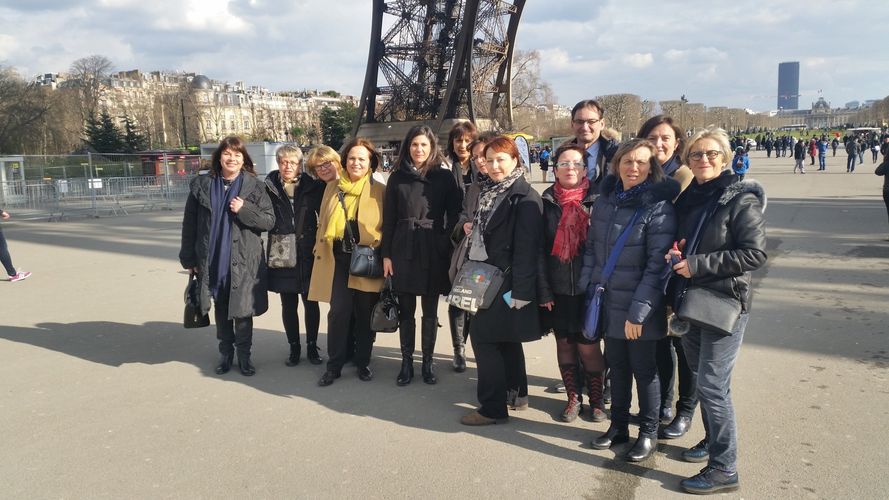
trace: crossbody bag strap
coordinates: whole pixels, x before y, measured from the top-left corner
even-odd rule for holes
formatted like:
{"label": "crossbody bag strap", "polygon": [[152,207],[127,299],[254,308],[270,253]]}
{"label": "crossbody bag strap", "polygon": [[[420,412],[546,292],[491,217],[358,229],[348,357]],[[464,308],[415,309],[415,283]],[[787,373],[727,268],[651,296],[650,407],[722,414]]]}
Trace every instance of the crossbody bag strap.
{"label": "crossbody bag strap", "polygon": [[641,208],[636,210],[627,226],[618,238],[606,262],[600,277],[600,283],[603,285],[607,283],[616,266],[619,257],[633,227],[641,212]]}
{"label": "crossbody bag strap", "polygon": [[340,190],[338,193],[338,197],[341,206],[344,212],[345,225],[345,229],[346,235],[349,239],[352,245],[355,246],[357,242],[352,231],[351,225],[348,218],[348,212],[344,200],[344,193]]}

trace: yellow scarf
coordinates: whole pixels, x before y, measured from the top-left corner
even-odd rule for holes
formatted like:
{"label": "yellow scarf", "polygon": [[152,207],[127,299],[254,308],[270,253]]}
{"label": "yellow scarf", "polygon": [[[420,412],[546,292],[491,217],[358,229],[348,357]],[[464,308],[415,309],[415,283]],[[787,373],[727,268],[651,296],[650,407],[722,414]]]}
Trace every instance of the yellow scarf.
{"label": "yellow scarf", "polygon": [[[346,208],[346,214],[344,214],[342,205],[339,203],[338,194],[334,194],[333,200],[331,200],[330,215],[325,233],[325,237],[330,240],[340,240],[345,239],[345,227],[346,215],[350,221],[357,219],[359,197],[368,181],[369,174],[356,181],[352,182],[347,175],[343,175],[338,182],[338,189],[344,193],[344,201]],[[358,239],[358,234],[354,236]]]}

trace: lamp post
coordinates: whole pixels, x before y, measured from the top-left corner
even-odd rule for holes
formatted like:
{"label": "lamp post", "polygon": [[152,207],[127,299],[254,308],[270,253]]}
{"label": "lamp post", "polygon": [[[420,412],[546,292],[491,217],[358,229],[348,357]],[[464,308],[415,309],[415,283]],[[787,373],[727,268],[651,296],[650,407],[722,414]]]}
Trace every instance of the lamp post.
{"label": "lamp post", "polygon": [[687,130],[688,130],[688,128],[685,123],[684,120],[684,106],[688,101],[685,94],[683,94],[680,98],[680,125]]}

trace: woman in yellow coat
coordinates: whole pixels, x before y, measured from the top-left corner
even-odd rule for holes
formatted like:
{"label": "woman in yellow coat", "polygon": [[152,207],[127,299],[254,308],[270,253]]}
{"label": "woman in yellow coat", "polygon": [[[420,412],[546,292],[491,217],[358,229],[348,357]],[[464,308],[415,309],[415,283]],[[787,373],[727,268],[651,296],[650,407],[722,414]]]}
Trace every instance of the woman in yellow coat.
{"label": "woman in yellow coat", "polygon": [[[359,245],[380,247],[382,236],[382,215],[385,186],[371,177],[379,160],[373,144],[364,138],[355,138],[344,147],[346,165],[338,180],[327,184],[322,200],[317,240],[314,249],[315,260],[309,291],[309,299],[329,303],[327,346],[329,357],[326,371],[318,382],[320,386],[330,385],[340,376],[350,348],[349,341],[350,320],[354,317],[355,349],[354,361],[358,369],[358,377],[364,381],[372,380],[373,374],[369,367],[373,338],[370,323],[371,312],[379,297],[384,278],[365,278],[349,275],[351,244],[345,227],[348,223]],[[344,194],[344,207],[339,198],[340,191]]]}

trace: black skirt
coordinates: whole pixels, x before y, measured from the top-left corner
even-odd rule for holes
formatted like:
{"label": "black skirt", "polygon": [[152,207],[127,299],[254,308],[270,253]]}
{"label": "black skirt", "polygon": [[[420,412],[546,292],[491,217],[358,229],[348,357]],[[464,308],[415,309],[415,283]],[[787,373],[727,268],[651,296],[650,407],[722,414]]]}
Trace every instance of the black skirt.
{"label": "black skirt", "polygon": [[595,342],[587,340],[582,333],[585,310],[585,304],[586,294],[572,296],[556,294],[552,311],[541,308],[541,320],[545,330],[552,330],[557,338],[566,339],[571,343],[591,344]]}

